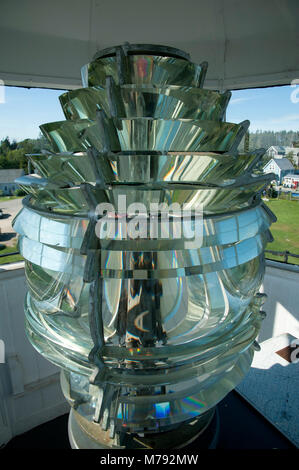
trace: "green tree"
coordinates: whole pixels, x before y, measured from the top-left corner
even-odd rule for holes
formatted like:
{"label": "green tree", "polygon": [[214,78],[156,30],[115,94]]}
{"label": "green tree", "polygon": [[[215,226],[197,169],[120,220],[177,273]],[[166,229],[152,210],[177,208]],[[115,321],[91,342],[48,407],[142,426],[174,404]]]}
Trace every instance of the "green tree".
{"label": "green tree", "polygon": [[285,157],[292,163],[294,167],[296,167],[296,163],[294,157],[294,153],[291,151],[287,153]]}
{"label": "green tree", "polygon": [[6,156],[7,154],[11,149],[11,144],[9,138],[9,137],[4,138],[6,139],[1,140],[0,145],[0,154]]}

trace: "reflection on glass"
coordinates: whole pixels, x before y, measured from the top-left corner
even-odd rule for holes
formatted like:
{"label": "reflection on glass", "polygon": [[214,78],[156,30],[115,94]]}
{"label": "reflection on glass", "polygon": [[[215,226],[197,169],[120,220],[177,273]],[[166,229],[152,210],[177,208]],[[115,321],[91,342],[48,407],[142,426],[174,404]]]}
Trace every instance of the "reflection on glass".
{"label": "reflection on glass", "polygon": [[[185,53],[160,46],[125,46],[107,50],[82,69],[84,88],[63,94],[60,99],[67,121],[44,124],[41,129],[54,150],[28,156],[38,174],[20,178],[18,182],[28,194],[24,201],[24,207],[14,221],[14,228],[19,234],[19,245],[26,262],[28,289],[25,304],[27,334],[35,348],[62,370],[62,389],[73,409],[70,424],[72,445],[76,446],[76,422],[89,443],[99,448],[148,447],[158,448],[165,431],[174,433],[178,424],[189,426],[190,419],[198,433],[207,424],[217,403],[240,382],[250,367],[263,314],[261,310],[266,295],[258,293],[264,274],[264,248],[271,239],[270,226],[276,219],[259,197],[273,175],[261,175],[255,171],[263,155],[262,151],[239,155],[237,148],[249,124],[247,120],[239,124],[227,123],[222,120],[230,95],[201,89],[207,64],[195,65]],[[163,207],[173,203],[184,210],[164,218]],[[128,208],[135,203],[142,207],[136,220]],[[152,208],[154,203],[160,208],[156,215]],[[106,207],[105,211],[99,211],[99,203]],[[125,208],[118,203],[125,200]],[[138,433],[138,444],[133,436]]]}

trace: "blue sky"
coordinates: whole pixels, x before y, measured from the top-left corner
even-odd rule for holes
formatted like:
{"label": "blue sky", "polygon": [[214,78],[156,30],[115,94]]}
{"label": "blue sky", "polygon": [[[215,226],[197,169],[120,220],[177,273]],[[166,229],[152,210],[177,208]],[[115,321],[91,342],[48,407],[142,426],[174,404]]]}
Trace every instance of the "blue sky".
{"label": "blue sky", "polygon": [[[299,86],[298,84],[296,88],[288,86],[245,90],[234,91],[227,112],[227,122],[240,122],[246,119],[251,121],[250,131],[254,131],[258,129],[275,131],[282,130],[299,130],[299,102],[292,102],[290,94],[295,93]],[[4,87],[5,101],[0,100],[0,141],[7,136],[18,141],[27,138],[36,138],[39,133],[39,125],[48,122],[56,121],[65,119],[58,100],[59,95],[63,93],[63,90],[31,89],[12,87]]]}
{"label": "blue sky", "polygon": [[299,131],[299,102],[293,102],[298,100],[299,95],[298,91],[299,85],[294,86],[296,87],[286,86],[274,87],[234,91],[227,111],[227,121],[232,122],[240,122],[247,119],[251,122],[250,131],[256,131],[257,129],[278,131],[283,130],[288,130]]}
{"label": "blue sky", "polygon": [[18,87],[5,87],[4,103],[0,101],[0,141],[7,136],[11,139],[15,139],[18,141],[28,138],[36,138],[39,134],[39,125],[48,122],[63,120],[65,119],[58,98],[64,91],[62,90],[53,90],[34,88],[29,89]]}

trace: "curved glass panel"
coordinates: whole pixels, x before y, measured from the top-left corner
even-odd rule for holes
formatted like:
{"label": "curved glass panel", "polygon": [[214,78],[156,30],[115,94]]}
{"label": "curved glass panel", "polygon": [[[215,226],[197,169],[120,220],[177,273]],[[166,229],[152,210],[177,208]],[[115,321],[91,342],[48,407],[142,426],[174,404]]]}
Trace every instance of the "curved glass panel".
{"label": "curved glass panel", "polygon": [[148,85],[139,86],[133,85],[122,85],[114,87],[108,90],[102,87],[94,87],[75,90],[65,93],[59,97],[61,105],[67,119],[75,120],[82,119],[95,119],[97,110],[102,109],[108,117],[128,118],[145,117],[169,119],[175,119],[184,118],[198,120],[222,120],[231,93],[225,93],[221,94],[216,92],[199,88],[185,87],[180,87],[172,85],[167,86],[155,87]]}
{"label": "curved glass panel", "polygon": [[[89,223],[89,219],[63,219],[58,217],[44,216],[30,209],[24,208],[18,215],[13,222],[13,228],[18,234],[47,245],[61,247],[80,249]],[[202,247],[206,246],[221,245],[235,243],[245,239],[253,237],[259,233],[266,231],[271,225],[272,219],[262,206],[257,207],[229,215],[224,215],[216,217],[204,217],[202,228],[202,236],[200,243]],[[165,250],[185,248],[190,240],[186,236],[183,229],[180,238],[174,238],[175,230],[172,226],[173,222],[170,219],[169,226],[169,236],[165,239],[153,240],[155,239],[137,240],[111,238],[108,231],[106,237],[102,239],[102,248],[112,251],[117,250],[129,250],[141,248],[147,250],[156,249]],[[163,233],[161,227],[161,220],[158,220],[158,233]]]}
{"label": "curved glass panel", "polygon": [[94,163],[88,153],[83,152],[75,154],[43,154],[29,155],[31,162],[42,176],[56,182],[56,184],[70,184],[75,185],[85,182],[96,183],[95,165],[103,180],[109,184],[116,182],[124,183],[175,182],[187,182],[192,183],[197,182],[215,185],[215,181],[220,185],[227,182],[234,183],[236,177],[251,171],[253,163],[259,161],[261,154],[255,153],[236,156],[225,154],[218,154],[209,152],[171,153],[148,155],[138,153],[129,155],[113,153],[95,155]]}
{"label": "curved glass panel", "polygon": [[[184,120],[180,119],[173,120],[169,120],[146,118],[136,118],[134,119],[114,119],[119,143],[111,142],[110,148],[114,151],[136,151],[140,152],[145,151],[188,151],[195,152],[199,151],[218,152],[229,152],[232,147],[238,145],[247,130],[248,125],[243,123],[239,125],[225,122],[203,121]],[[84,142],[87,147],[93,147],[99,151],[103,151],[103,141],[99,133],[98,124],[94,124],[86,128],[84,135]]]}
{"label": "curved glass panel", "polygon": [[[129,252],[124,257],[121,252],[101,250],[101,262],[98,272],[99,276],[115,278],[128,278],[147,279],[182,276],[197,274],[230,268],[246,262],[262,253],[268,241],[267,232],[262,235],[258,235],[233,245],[217,246],[215,250],[211,247],[204,247],[198,250],[171,251],[143,252]],[[83,276],[86,262],[85,255],[81,255],[74,250],[66,250],[47,246],[22,236],[19,240],[19,249],[24,258],[33,263],[50,270],[61,272],[77,274]],[[140,264],[135,262],[135,258],[143,260]]]}
{"label": "curved glass panel", "polygon": [[84,88],[64,94],[59,98],[67,120],[39,126],[54,151],[28,156],[39,174],[21,177],[18,182],[27,193],[22,210],[14,220],[14,228],[19,235],[20,250],[24,257],[28,292],[25,303],[26,331],[33,346],[48,359],[62,368],[62,390],[75,411],[78,425],[90,438],[88,429],[93,429],[93,439],[100,444],[104,432],[106,448],[120,448],[123,437],[134,436],[148,443],[147,436],[175,430],[179,424],[195,419],[195,429],[203,429],[216,404],[241,381],[251,364],[255,342],[264,314],[261,309],[266,297],[259,292],[265,270],[264,249],[272,238],[269,228],[275,217],[261,201],[261,193],[274,177],[257,173],[264,150],[239,155],[237,148],[249,125],[248,120],[238,124],[221,122],[231,93],[222,94],[201,89],[207,66],[193,64],[185,53],[162,46],[125,44],[100,53],[96,59],[82,69]]}
{"label": "curved glass panel", "polygon": [[[126,79],[126,83],[130,83],[138,85],[147,84],[158,85],[158,86],[171,84],[183,86],[190,86],[197,87],[201,85],[202,79],[206,72],[206,69],[199,65],[188,61],[172,57],[168,57],[147,55],[132,55],[128,57],[128,71]],[[119,70],[116,57],[104,57],[96,60],[82,67],[81,71],[83,87],[87,87],[101,85],[105,85],[107,77],[112,77],[117,85],[120,81]]]}
{"label": "curved glass panel", "polygon": [[[100,189],[100,187],[91,187],[90,191],[96,199],[98,204],[112,204],[116,212],[119,205],[120,198],[124,196],[127,207],[137,202],[143,205],[149,213],[152,205],[158,205],[169,204],[170,200],[184,207],[184,211],[197,209],[199,206],[204,205],[206,214],[215,214],[242,209],[251,206],[257,193],[261,193],[264,188],[272,179],[272,175],[266,177],[252,177],[245,181],[241,180],[232,185],[226,185],[222,187],[215,187],[185,184],[173,184],[167,183],[162,186],[144,185],[135,185],[133,194],[131,185],[116,185],[111,189]],[[84,216],[88,213],[88,204],[84,190],[80,186],[69,188],[53,190],[47,190],[40,189],[37,195],[35,188],[31,188],[22,184],[21,186],[24,190],[34,196],[31,200],[32,207],[41,208],[46,208],[54,212],[80,214]]]}

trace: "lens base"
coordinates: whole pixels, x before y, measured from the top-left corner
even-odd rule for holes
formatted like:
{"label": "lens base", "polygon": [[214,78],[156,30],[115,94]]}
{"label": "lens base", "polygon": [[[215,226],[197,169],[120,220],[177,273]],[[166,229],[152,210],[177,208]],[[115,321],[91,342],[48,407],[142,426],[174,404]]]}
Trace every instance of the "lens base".
{"label": "lens base", "polygon": [[219,430],[219,417],[217,409],[213,408],[207,412],[187,422],[182,423],[169,431],[157,433],[144,433],[143,435],[123,432],[117,432],[112,438],[109,430],[103,431],[100,425],[89,421],[73,409],[71,409],[69,420],[68,429],[70,444],[73,449],[142,449],[147,450],[163,449],[200,448],[215,448],[217,443]]}

